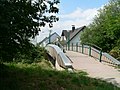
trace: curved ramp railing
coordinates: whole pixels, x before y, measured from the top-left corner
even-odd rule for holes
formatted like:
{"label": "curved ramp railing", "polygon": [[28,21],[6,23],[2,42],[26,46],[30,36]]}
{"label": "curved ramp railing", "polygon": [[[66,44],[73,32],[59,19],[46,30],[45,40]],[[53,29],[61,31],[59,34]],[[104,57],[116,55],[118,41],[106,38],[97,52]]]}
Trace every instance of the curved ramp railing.
{"label": "curved ramp railing", "polygon": [[71,68],[72,70],[72,65],[69,59],[68,58],[58,46],[52,44],[48,44],[46,47],[46,51],[47,50],[49,55],[54,59],[56,60],[59,66],[65,69]]}
{"label": "curved ramp railing", "polygon": [[67,46],[66,44],[64,47],[67,51],[68,50],[78,52],[91,56],[95,58],[101,62],[105,62],[111,64],[111,65],[115,65],[120,66],[120,61],[119,61],[107,53],[103,52],[101,51],[103,50],[99,50],[95,48],[88,45],[81,45],[77,43],[78,44],[72,44]]}
{"label": "curved ramp railing", "polygon": [[59,41],[55,42],[55,44],[56,45],[61,48],[61,50],[65,53],[64,47],[63,47]]}

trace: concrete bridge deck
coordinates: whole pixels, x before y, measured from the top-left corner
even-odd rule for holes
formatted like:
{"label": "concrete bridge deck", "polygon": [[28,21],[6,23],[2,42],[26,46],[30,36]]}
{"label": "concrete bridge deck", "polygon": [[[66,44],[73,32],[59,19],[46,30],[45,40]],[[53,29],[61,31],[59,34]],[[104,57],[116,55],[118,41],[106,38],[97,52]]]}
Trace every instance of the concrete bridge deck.
{"label": "concrete bridge deck", "polygon": [[77,52],[69,51],[68,52],[67,50],[66,55],[71,59],[73,68],[77,70],[81,70],[86,72],[90,75],[87,75],[94,78],[97,78],[102,79],[108,82],[111,82],[119,87],[120,87],[120,70],[113,68],[115,67],[109,66],[107,65],[98,61],[94,58],[90,57],[87,55],[82,54]]}

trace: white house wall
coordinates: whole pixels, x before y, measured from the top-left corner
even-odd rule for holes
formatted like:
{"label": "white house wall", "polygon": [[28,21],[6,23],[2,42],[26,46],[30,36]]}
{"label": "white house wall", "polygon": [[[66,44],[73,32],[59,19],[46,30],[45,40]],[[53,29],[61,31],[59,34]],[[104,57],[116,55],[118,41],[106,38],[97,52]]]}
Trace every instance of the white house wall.
{"label": "white house wall", "polygon": [[71,45],[72,43],[75,44],[77,43],[80,44],[80,37],[82,32],[79,32],[70,42]]}
{"label": "white house wall", "polygon": [[[50,42],[54,42],[56,39],[56,38],[60,37],[56,34],[53,34],[50,38]],[[49,36],[48,39],[46,39],[43,43],[45,44],[43,44],[45,47],[47,43],[48,45],[49,41]]]}

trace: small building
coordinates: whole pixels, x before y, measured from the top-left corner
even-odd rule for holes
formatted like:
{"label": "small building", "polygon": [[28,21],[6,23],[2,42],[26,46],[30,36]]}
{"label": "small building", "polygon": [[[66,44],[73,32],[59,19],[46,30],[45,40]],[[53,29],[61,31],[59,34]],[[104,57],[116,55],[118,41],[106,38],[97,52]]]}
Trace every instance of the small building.
{"label": "small building", "polygon": [[62,32],[60,42],[61,40],[62,44],[64,43],[65,44],[69,42],[70,42],[71,45],[72,43],[75,44],[77,43],[80,44],[80,38],[81,34],[86,27],[87,26],[83,26],[79,28],[75,28],[74,24],[73,26],[72,24],[72,30],[63,30]]}
{"label": "small building", "polygon": [[56,32],[52,34],[48,37],[46,37],[40,42],[39,43],[40,46],[45,46],[50,43],[54,43],[54,42],[58,41],[58,40],[60,37]]}

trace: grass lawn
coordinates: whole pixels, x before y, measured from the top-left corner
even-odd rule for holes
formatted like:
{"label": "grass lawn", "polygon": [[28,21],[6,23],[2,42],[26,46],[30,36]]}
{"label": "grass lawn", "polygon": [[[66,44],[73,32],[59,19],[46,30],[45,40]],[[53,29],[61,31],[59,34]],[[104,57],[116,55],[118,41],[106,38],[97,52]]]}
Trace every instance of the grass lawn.
{"label": "grass lawn", "polygon": [[4,65],[0,65],[0,90],[120,90],[120,88],[118,88],[115,86],[109,83],[107,83],[103,81],[87,77],[84,72],[68,73],[70,72],[64,71],[57,71],[53,69],[52,68],[50,64],[46,61],[43,62],[30,64],[26,64],[18,63],[17,64],[13,63],[5,63]]}

